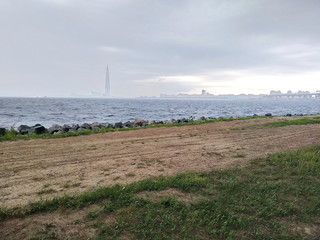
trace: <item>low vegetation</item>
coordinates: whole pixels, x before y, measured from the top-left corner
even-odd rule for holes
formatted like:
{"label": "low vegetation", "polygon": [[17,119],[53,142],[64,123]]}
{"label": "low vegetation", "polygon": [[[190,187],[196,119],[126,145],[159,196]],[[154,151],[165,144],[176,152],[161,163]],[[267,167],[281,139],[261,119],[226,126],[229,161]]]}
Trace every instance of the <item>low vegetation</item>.
{"label": "low vegetation", "polygon": [[304,118],[292,120],[285,120],[268,123],[263,125],[265,127],[281,127],[293,125],[302,125],[315,124],[319,124],[320,122],[319,118],[315,117],[316,118]]}
{"label": "low vegetation", "polygon": [[[191,172],[168,177],[160,177],[149,179],[126,185],[118,185],[100,188],[74,196],[67,195],[49,200],[44,200],[33,203],[24,208],[8,209],[0,209],[0,226],[14,218],[32,224],[29,218],[33,217],[37,218],[38,214],[53,214],[58,211],[69,209],[74,212],[88,209],[85,215],[72,223],[71,228],[81,224],[82,235],[76,236],[64,236],[59,222],[52,222],[39,230],[39,226],[32,227],[33,239],[158,239],[272,239],[320,239],[319,219],[320,213],[320,145],[315,145],[300,150],[274,154],[262,159],[254,159],[247,167],[213,171],[208,173],[197,173]],[[177,196],[176,192],[186,193],[190,196],[195,196],[191,202]],[[158,193],[158,199],[148,198],[148,194],[141,195],[142,192]],[[174,189],[171,195],[160,196],[162,191]],[[95,210],[89,208],[95,204]],[[14,231],[11,236],[16,236]],[[90,236],[86,235],[91,232]]]}

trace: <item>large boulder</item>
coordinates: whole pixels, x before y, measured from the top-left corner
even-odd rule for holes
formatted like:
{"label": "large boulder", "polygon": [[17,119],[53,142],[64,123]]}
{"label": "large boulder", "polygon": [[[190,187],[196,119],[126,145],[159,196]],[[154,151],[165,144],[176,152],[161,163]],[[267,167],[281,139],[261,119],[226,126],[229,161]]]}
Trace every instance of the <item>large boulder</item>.
{"label": "large boulder", "polygon": [[84,123],[80,125],[80,128],[89,129],[91,129],[91,125],[87,123]]}
{"label": "large boulder", "polygon": [[188,119],[187,118],[183,118],[179,120],[183,123],[187,123],[188,121]]}
{"label": "large boulder", "polygon": [[6,132],[6,129],[4,128],[0,128],[0,136],[4,136]]}
{"label": "large boulder", "polygon": [[23,135],[26,134],[30,133],[30,131],[31,133],[33,129],[31,129],[33,128],[27,125],[20,125],[17,130],[18,130],[19,133]]}
{"label": "large boulder", "polygon": [[[76,131],[81,127],[77,124],[72,124],[71,128],[72,126],[72,130]],[[70,130],[69,129],[69,131],[70,131]]]}
{"label": "large boulder", "polygon": [[105,128],[113,128],[113,125],[107,122],[105,123],[101,123],[101,125]]}
{"label": "large boulder", "polygon": [[91,124],[91,129],[93,130],[97,130],[103,127],[103,125],[101,123],[95,122]]}
{"label": "large boulder", "polygon": [[114,128],[123,128],[124,126],[122,122],[118,122],[114,124]]}
{"label": "large boulder", "polygon": [[148,125],[148,121],[142,120],[144,119],[135,119],[132,123],[134,127],[140,127]]}
{"label": "large boulder", "polygon": [[124,127],[130,128],[133,127],[133,123],[129,121],[125,122],[124,125],[123,123]]}
{"label": "large boulder", "polygon": [[48,130],[49,133],[52,134],[56,133],[57,132],[62,131],[62,126],[58,125],[59,124],[55,124],[51,126]]}
{"label": "large boulder", "polygon": [[37,124],[37,125],[33,127],[35,133],[38,134],[43,134],[48,132],[46,128],[43,126],[39,124]]}
{"label": "large boulder", "polygon": [[62,127],[62,131],[67,132],[71,129],[72,129],[72,127],[66,124],[65,123]]}

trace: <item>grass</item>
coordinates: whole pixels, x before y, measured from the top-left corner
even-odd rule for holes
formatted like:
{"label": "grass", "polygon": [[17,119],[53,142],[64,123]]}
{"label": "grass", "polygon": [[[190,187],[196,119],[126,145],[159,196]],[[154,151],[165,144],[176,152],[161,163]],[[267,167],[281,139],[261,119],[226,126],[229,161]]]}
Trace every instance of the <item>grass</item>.
{"label": "grass", "polygon": [[151,124],[144,127],[117,128],[116,129],[112,128],[102,128],[95,130],[88,130],[88,129],[80,131],[69,133],[50,134],[48,133],[38,135],[34,133],[23,135],[19,134],[14,128],[7,130],[5,135],[0,137],[0,141],[9,141],[23,139],[25,140],[39,138],[56,138],[71,137],[83,135],[87,135],[97,133],[108,132],[121,131],[125,131],[136,130],[145,128],[164,127],[173,127],[177,126],[196,125],[217,122],[226,121],[245,120],[259,118],[268,118],[264,116],[247,116],[249,117],[229,118],[221,118],[209,120],[197,120],[184,123],[159,124]]}
{"label": "grass", "polygon": [[242,153],[237,153],[232,157],[237,158],[245,158],[246,156],[246,154]]}
{"label": "grass", "polygon": [[308,118],[304,118],[292,120],[288,120],[278,121],[269,123],[262,125],[265,127],[281,127],[293,125],[303,125],[314,124],[318,124],[320,123],[320,119],[319,121],[316,117],[312,119]]}
{"label": "grass", "polygon": [[[84,227],[83,231],[90,227],[95,228],[95,236],[89,239],[170,239],[277,239],[318,239],[320,233],[318,228],[320,212],[320,144],[294,151],[274,154],[262,159],[254,159],[247,167],[213,171],[208,173],[198,173],[192,172],[180,174],[174,176],[153,178],[126,185],[118,185],[96,189],[91,191],[76,195],[66,195],[48,200],[43,200],[32,203],[25,208],[7,209],[0,209],[0,218],[3,222],[11,218],[23,218],[37,213],[46,214],[59,209],[70,209],[77,211],[95,204],[99,206],[94,211],[90,210],[81,221]],[[144,191],[160,193],[168,189],[174,189],[201,197],[192,202],[179,201],[174,195],[152,200],[146,197],[140,197],[136,194]],[[42,239],[49,239],[54,232],[48,231],[48,235],[41,234]],[[114,219],[110,224],[105,220],[114,215]],[[34,239],[40,239],[35,228]],[[310,229],[304,232],[304,227]]]}
{"label": "grass", "polygon": [[251,128],[271,127],[282,127],[294,125],[303,125],[316,124],[320,124],[320,115],[319,117],[307,118],[303,118],[291,120],[284,120],[272,122],[261,125],[255,125],[244,127],[240,127],[232,128],[232,130],[245,130]]}

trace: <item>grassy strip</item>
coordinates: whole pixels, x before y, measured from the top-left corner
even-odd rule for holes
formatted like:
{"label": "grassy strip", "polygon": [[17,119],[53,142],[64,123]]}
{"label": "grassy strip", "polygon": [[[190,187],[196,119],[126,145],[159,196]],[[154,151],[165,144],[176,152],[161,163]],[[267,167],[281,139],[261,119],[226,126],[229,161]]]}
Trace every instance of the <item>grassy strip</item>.
{"label": "grassy strip", "polygon": [[268,123],[263,125],[263,127],[281,127],[293,125],[302,125],[315,124],[319,124],[320,122],[317,118],[309,119],[311,118],[303,118],[299,119],[291,120],[286,120],[274,122]]}
{"label": "grassy strip", "polygon": [[209,120],[197,120],[184,123],[159,124],[151,124],[144,127],[117,128],[116,129],[112,128],[101,128],[97,130],[84,130],[70,133],[52,134],[47,133],[38,135],[34,133],[23,135],[19,134],[16,130],[12,129],[8,130],[4,136],[0,136],[0,142],[2,141],[17,140],[22,139],[26,140],[40,138],[59,138],[76,136],[93,134],[96,133],[108,132],[121,131],[125,131],[136,130],[145,128],[164,127],[184,126],[189,125],[196,125],[208,123],[219,122],[224,121],[245,120],[257,118],[267,118],[264,116],[247,116],[249,117],[229,118],[221,118]]}
{"label": "grassy strip", "polygon": [[[102,188],[74,196],[67,196],[36,202],[23,209],[1,209],[0,216],[3,221],[9,217],[19,217],[41,212],[48,212],[61,208],[79,209],[97,202],[100,206],[100,209],[88,212],[86,218],[80,223],[96,228],[97,233],[94,239],[121,239],[125,237],[131,239],[252,239],[317,239],[318,235],[316,225],[320,215],[320,145],[315,145],[296,151],[273,154],[266,158],[253,160],[247,167],[216,171],[208,173],[187,173],[169,177],[159,177],[130,184]],[[146,197],[138,197],[137,193],[144,191],[157,192],[169,188],[173,188],[202,197],[198,200],[188,203],[177,199],[174,195],[157,200],[153,200]],[[108,225],[105,220],[111,214],[115,214],[116,218],[114,222]],[[33,239],[51,239],[44,236]],[[308,232],[303,230],[300,226],[308,228]]]}

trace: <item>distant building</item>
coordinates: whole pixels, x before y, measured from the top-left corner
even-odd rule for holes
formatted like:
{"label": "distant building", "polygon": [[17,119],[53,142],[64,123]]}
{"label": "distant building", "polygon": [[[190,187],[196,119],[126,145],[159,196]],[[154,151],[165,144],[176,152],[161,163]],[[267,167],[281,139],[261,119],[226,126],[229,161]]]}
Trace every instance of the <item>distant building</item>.
{"label": "distant building", "polygon": [[104,96],[109,97],[110,97],[110,84],[109,73],[108,64],[107,66],[106,72],[105,85],[105,91]]}
{"label": "distant building", "polygon": [[202,95],[206,95],[207,94],[206,90],[202,90],[201,96]]}

